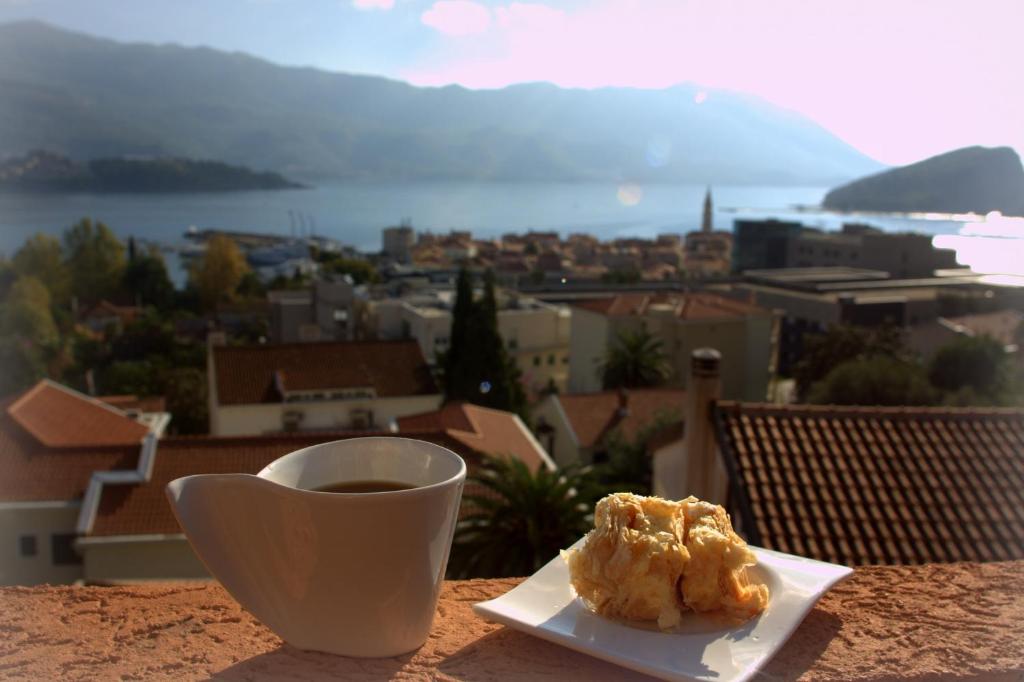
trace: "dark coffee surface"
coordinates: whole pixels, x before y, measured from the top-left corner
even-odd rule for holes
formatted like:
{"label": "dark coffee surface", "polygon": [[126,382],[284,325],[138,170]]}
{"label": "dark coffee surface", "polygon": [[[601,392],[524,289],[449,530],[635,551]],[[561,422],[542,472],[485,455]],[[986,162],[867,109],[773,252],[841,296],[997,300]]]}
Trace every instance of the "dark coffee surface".
{"label": "dark coffee surface", "polygon": [[338,483],[312,488],[311,490],[318,492],[343,493],[363,493],[388,492],[412,489],[416,486],[400,482],[383,480],[365,480],[363,481],[345,481]]}

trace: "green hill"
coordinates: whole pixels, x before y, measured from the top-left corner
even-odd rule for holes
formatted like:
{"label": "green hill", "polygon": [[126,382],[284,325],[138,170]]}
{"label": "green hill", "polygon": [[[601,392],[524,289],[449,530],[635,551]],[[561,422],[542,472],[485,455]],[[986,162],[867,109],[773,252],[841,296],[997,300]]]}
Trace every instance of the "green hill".
{"label": "green hill", "polygon": [[981,213],[999,211],[1006,215],[1024,215],[1024,168],[1016,152],[1007,147],[987,148],[975,146],[956,150],[909,165],[890,170],[857,180],[832,190],[825,196],[824,205],[828,209],[851,211]]}
{"label": "green hill", "polygon": [[191,192],[297,188],[302,186],[285,179],[276,173],[259,172],[218,162],[171,158],[143,159],[110,158],[93,160],[85,164],[80,164],[65,157],[43,151],[35,151],[25,156],[12,159],[0,164],[0,189],[26,191],[145,192]]}

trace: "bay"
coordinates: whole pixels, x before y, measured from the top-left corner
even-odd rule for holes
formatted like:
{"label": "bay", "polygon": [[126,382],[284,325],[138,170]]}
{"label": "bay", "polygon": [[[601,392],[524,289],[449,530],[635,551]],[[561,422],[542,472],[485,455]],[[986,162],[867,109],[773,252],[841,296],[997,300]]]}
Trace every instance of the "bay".
{"label": "bay", "polygon": [[[461,182],[369,183],[324,184],[310,189],[180,194],[0,194],[0,252],[9,256],[35,231],[58,235],[83,216],[106,222],[118,235],[173,246],[184,243],[184,234],[190,226],[286,235],[312,232],[370,252],[381,249],[381,229],[407,219],[417,231],[471,230],[475,237],[486,238],[530,230],[552,230],[564,235],[584,231],[604,240],[620,237],[653,237],[662,233],[684,233],[699,228],[706,187],[699,185],[617,185],[613,183],[503,183]],[[848,222],[862,222],[890,231],[914,231],[937,235],[959,235],[977,217],[942,215],[857,215],[832,213],[817,209],[828,188],[818,187],[715,186],[713,190],[716,229],[731,230],[735,218],[774,218],[795,220],[809,226],[833,230]],[[1024,239],[1013,238],[1014,248],[1024,248]]]}

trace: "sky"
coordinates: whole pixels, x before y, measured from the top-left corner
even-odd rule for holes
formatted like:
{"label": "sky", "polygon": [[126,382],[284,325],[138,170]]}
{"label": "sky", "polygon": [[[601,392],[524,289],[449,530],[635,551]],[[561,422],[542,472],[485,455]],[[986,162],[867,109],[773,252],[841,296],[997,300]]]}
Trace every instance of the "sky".
{"label": "sky", "polygon": [[1024,156],[1024,56],[1020,47],[1024,31],[1024,0],[577,0],[534,2],[475,0],[0,0],[0,22],[30,18],[115,40],[200,45],[252,54],[277,63],[388,76],[420,85],[460,84],[472,88],[496,88],[519,82],[548,81],[564,87],[592,88],[610,86],[661,88],[685,82],[716,89],[745,92],[806,115],[864,153],[888,164],[904,164],[966,145],[1011,146]]}

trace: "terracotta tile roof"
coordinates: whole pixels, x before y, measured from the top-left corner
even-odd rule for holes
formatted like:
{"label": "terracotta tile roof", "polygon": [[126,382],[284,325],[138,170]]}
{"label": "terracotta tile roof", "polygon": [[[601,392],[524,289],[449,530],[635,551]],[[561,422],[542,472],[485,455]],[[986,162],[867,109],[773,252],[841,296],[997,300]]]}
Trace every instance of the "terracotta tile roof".
{"label": "terracotta tile roof", "polygon": [[82,312],[79,316],[79,320],[99,319],[103,319],[111,317],[118,317],[124,322],[130,322],[136,318],[142,311],[141,307],[133,306],[121,306],[104,299],[91,306]]}
{"label": "terracotta tile roof", "polygon": [[58,449],[44,446],[12,417],[7,409],[12,401],[8,400],[0,406],[0,502],[57,501],[77,500],[82,497],[93,472],[115,469],[135,469],[141,447],[137,440],[133,445]]}
{"label": "terracotta tile roof", "polygon": [[964,408],[959,409],[772,406],[720,402],[714,411],[721,449],[733,484],[730,505],[748,539],[754,544],[829,561],[850,564],[892,564],[961,561],[986,561],[1024,558],[1024,410]]}
{"label": "terracotta tile roof", "polygon": [[640,293],[620,294],[612,297],[575,302],[573,306],[608,316],[630,316],[651,314],[653,305],[664,306],[672,306],[674,316],[684,320],[699,320],[726,319],[755,314],[768,314],[769,311],[749,303],[707,293],[692,293],[684,294],[663,292],[650,294]]}
{"label": "terracotta tile roof", "polygon": [[621,396],[617,390],[585,394],[562,394],[557,397],[581,447],[588,448],[598,445],[607,433],[617,428],[626,439],[634,440],[642,429],[651,424],[661,415],[666,419],[677,420],[681,418],[686,392],[680,389],[667,388],[629,389],[625,393],[627,415],[619,414]]}
{"label": "terracotta tile roof", "polygon": [[408,431],[400,434],[356,432],[318,433],[301,433],[270,436],[173,438],[161,440],[157,448],[151,480],[144,484],[104,485],[91,536],[181,533],[180,528],[166,499],[164,490],[167,483],[179,477],[196,474],[229,473],[257,473],[270,462],[292,451],[327,441],[372,435],[402,436],[429,441],[451,449],[466,458],[469,468],[473,467],[472,454],[445,433]]}
{"label": "terracotta tile roof", "polygon": [[416,340],[374,341],[306,343],[234,347],[224,346],[214,348],[215,375],[218,399],[222,405],[279,402],[281,397],[275,383],[279,380],[285,390],[305,391],[373,387],[378,397],[389,397],[434,394],[438,391]]}
{"label": "terracotta tile roof", "polygon": [[456,441],[476,452],[496,456],[510,455],[523,461],[534,470],[547,463],[549,459],[540,444],[536,442],[513,413],[483,407],[463,402],[452,402],[433,412],[398,418],[397,422],[400,432],[415,429],[434,429],[441,430]]}
{"label": "terracotta tile roof", "polygon": [[142,439],[148,432],[148,428],[116,408],[48,380],[42,380],[11,403],[4,412],[19,426],[36,438],[41,445],[52,448],[73,447],[98,447],[132,445],[138,447]]}

